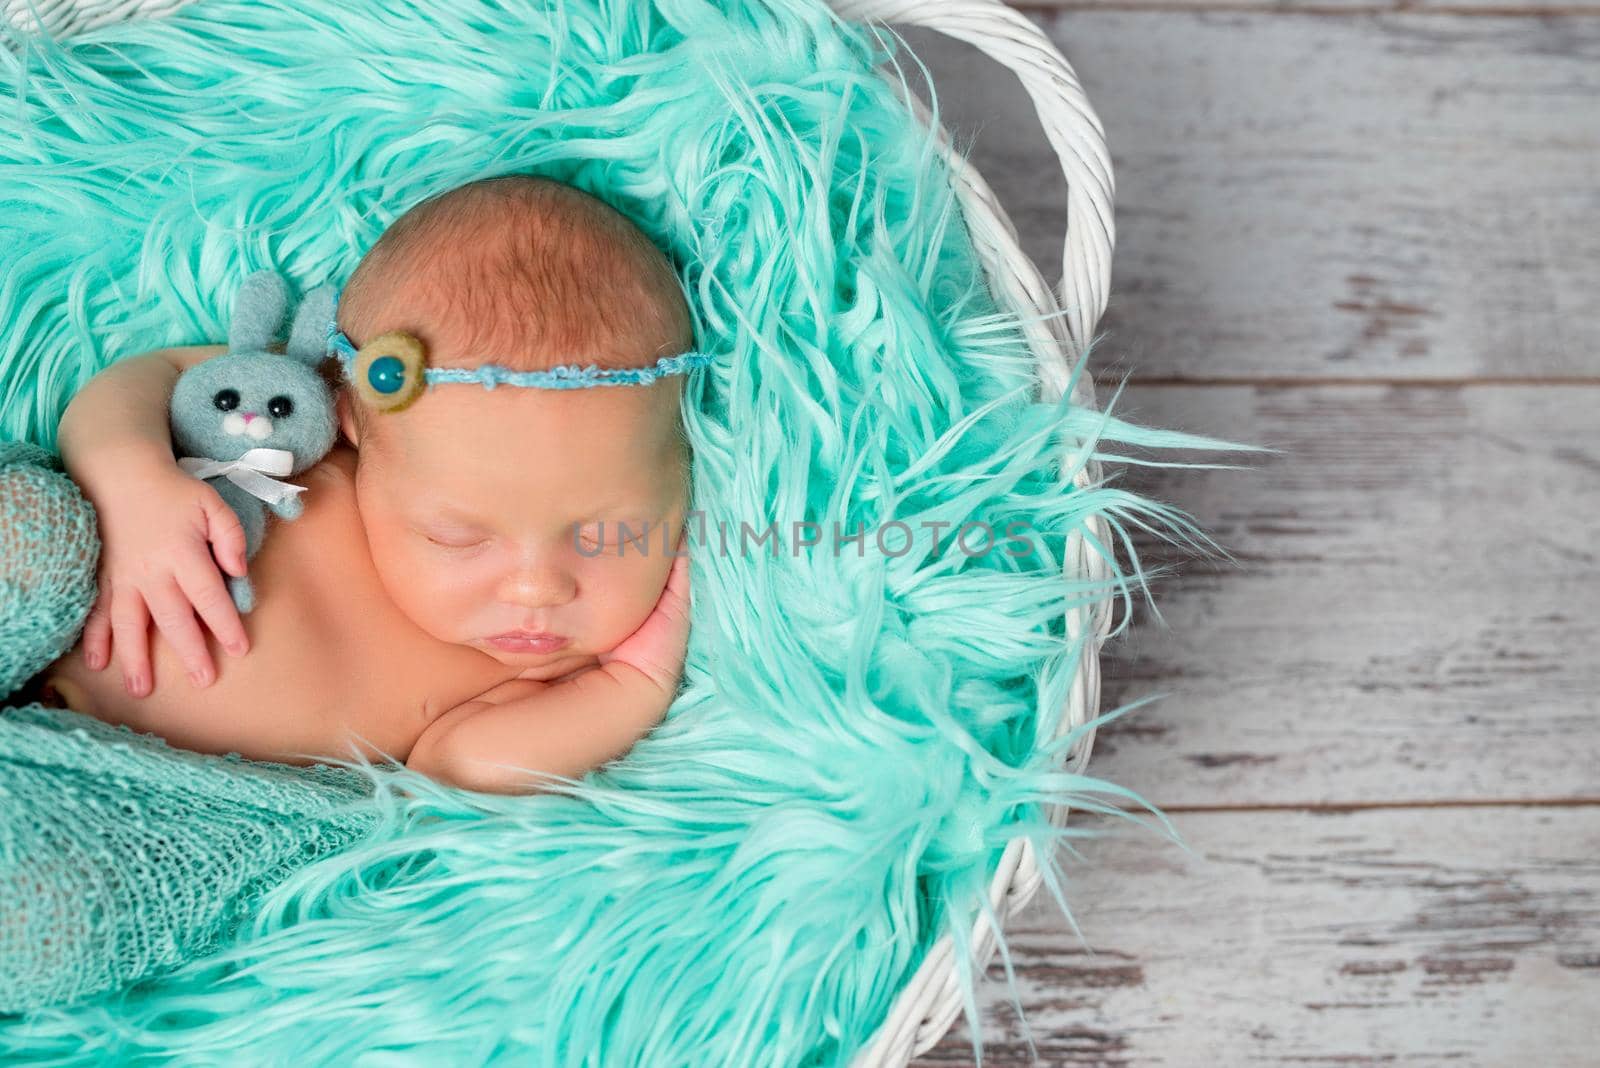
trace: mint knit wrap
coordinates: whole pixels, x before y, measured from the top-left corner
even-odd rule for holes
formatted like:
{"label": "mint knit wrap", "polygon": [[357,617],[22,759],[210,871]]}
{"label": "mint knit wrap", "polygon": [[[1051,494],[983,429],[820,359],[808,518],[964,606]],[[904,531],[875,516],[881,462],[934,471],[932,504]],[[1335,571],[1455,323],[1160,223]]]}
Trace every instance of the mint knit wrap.
{"label": "mint knit wrap", "polygon": [[[225,945],[264,893],[309,863],[358,840],[373,825],[368,779],[333,766],[307,768],[204,755],[171,748],[158,738],[65,710],[34,704],[0,708],[0,1015],[77,1001],[162,974]],[[11,693],[73,646],[94,600],[99,543],[94,510],[51,453],[30,444],[0,443],[0,697]]]}
{"label": "mint knit wrap", "polygon": [[0,698],[6,697],[73,646],[94,602],[99,545],[95,512],[52,453],[26,442],[0,442]]}

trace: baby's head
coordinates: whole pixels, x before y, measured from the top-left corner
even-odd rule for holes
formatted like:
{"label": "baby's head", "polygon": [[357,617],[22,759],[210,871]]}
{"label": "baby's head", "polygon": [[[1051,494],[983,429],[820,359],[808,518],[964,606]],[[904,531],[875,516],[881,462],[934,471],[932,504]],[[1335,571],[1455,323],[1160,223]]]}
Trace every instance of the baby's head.
{"label": "baby's head", "polygon": [[[689,455],[680,413],[681,374],[650,383],[557,390],[509,385],[436,383],[400,411],[378,412],[347,384],[337,401],[341,430],[358,451],[357,495],[375,568],[394,601],[418,626],[440,640],[472,646],[532,678],[553,679],[583,667],[622,641],[650,614],[665,585],[688,504]],[[405,331],[422,341],[431,367],[475,367],[486,362],[523,372],[570,364],[637,369],[693,348],[692,326],[680,285],[667,258],[625,217],[596,198],[553,180],[515,176],[475,182],[418,204],[389,227],[358,266],[339,299],[338,326],[356,347],[387,331]],[[516,631],[544,632],[570,639],[561,649],[542,653],[489,644],[488,638]],[[645,545],[617,540],[622,525],[649,533]]]}

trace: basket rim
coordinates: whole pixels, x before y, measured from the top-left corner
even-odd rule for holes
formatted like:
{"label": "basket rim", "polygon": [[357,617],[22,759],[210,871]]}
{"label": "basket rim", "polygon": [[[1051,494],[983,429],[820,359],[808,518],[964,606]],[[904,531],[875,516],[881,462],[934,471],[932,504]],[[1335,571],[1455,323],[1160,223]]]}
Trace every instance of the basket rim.
{"label": "basket rim", "polygon": [[[1021,15],[990,0],[829,0],[837,15],[856,20],[898,21],[935,29],[975,45],[1024,78],[1049,134],[1051,107],[1079,126],[1076,138],[1052,138],[1068,181],[1069,210],[1060,296],[1053,292],[1020,244],[1015,225],[981,173],[954,149],[948,130],[934,121],[929,107],[906,85],[906,102],[921,123],[935,134],[951,173],[966,224],[997,298],[1028,319],[1024,330],[1041,372],[1043,398],[1056,400],[1089,346],[1088,336],[1103,309],[1104,299],[1068,318],[1067,294],[1107,292],[1113,243],[1111,167],[1102,128],[1067,61],[1047,38]],[[871,1039],[853,1057],[850,1068],[901,1068],[937,1044],[954,1024],[962,1005],[953,937],[946,933],[933,944]],[[1068,641],[1088,633],[1055,737],[1084,726],[1097,714],[1100,696],[1100,649],[1111,626],[1110,600],[1066,612]],[[1032,837],[1024,832],[1009,839],[989,883],[989,903],[1001,928],[1030,902],[1044,882]],[[1106,184],[1087,193],[1098,209],[1087,218],[1105,223],[1104,246],[1075,256],[1074,238],[1083,237],[1085,213],[1070,210],[1078,171],[1067,157],[1082,138],[1095,146]],[[1064,575],[1102,581],[1110,577],[1109,562],[1089,549],[1081,530],[1068,535]],[[998,952],[998,931],[982,913],[971,930],[971,951],[980,979]],[[1090,726],[1062,762],[1069,771],[1082,771],[1091,755],[1096,730]],[[1079,374],[1071,402],[1087,409],[1097,408],[1092,377]],[[1091,459],[1076,473],[1073,483],[1082,489],[1101,478],[1101,464]],[[1104,517],[1092,515],[1085,522],[1100,545],[1112,544]],[[1035,69],[1018,68],[1038,62],[1059,98],[1041,94]],[[1069,805],[1048,805],[1049,822],[1057,827],[1067,824]],[[901,82],[880,71],[898,89]]]}

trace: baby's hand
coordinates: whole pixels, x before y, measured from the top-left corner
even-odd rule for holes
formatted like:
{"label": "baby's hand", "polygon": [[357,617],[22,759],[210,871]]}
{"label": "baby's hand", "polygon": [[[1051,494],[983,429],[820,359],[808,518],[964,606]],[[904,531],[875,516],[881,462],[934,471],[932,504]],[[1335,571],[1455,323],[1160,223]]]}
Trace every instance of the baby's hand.
{"label": "baby's hand", "polygon": [[[621,661],[640,670],[665,692],[674,691],[681,676],[686,656],[690,617],[688,555],[684,553],[675,558],[665,587],[654,610],[636,630],[613,650],[596,657],[602,666],[612,661]],[[681,535],[678,550],[682,551]]]}
{"label": "baby's hand", "polygon": [[114,647],[128,693],[138,698],[148,695],[153,688],[149,649],[151,619],[174,648],[196,687],[208,686],[215,678],[215,669],[196,612],[233,656],[243,655],[249,647],[242,622],[219,571],[219,562],[234,576],[246,575],[245,534],[237,517],[212,487],[184,472],[174,464],[159,464],[123,471],[120,478],[84,488],[97,510],[102,546],[98,577],[98,597],[87,622],[82,640],[85,663],[94,671],[109,665]]}

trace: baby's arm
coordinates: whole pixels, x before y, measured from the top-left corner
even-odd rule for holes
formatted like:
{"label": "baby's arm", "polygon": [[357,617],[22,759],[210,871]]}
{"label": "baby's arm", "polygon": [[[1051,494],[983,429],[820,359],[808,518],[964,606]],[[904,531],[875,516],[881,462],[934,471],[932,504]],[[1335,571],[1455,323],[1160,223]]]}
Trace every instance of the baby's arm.
{"label": "baby's arm", "polygon": [[82,387],[65,410],[58,429],[58,446],[66,469],[96,509],[102,543],[98,577],[99,594],[82,636],[85,661],[93,671],[108,666],[114,647],[129,694],[141,697],[153,690],[148,633],[151,618],[174,647],[196,685],[205,685],[216,676],[207,642],[195,618],[196,611],[229,651],[241,656],[248,648],[245,630],[211,555],[237,577],[246,573],[243,527],[215,490],[181,471],[173,456],[168,413],[172,389],[181,371],[223,352],[224,346],[195,346],[133,356],[111,364]]}
{"label": "baby's arm", "polygon": [[541,785],[529,770],[576,778],[622,755],[663,718],[673,698],[673,688],[663,687],[639,669],[615,660],[556,685],[517,679],[441,715],[421,735],[408,757],[407,767],[451,785],[480,792],[529,793]]}
{"label": "baby's arm", "polygon": [[594,669],[555,684],[515,679],[437,717],[416,741],[406,766],[450,785],[483,792],[522,793],[540,788],[528,770],[576,778],[623,754],[663,719],[676,693],[686,651],[689,617],[687,557],[677,557],[658,605],[645,622]]}

